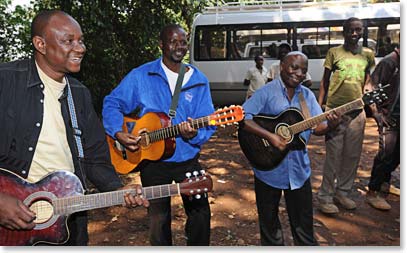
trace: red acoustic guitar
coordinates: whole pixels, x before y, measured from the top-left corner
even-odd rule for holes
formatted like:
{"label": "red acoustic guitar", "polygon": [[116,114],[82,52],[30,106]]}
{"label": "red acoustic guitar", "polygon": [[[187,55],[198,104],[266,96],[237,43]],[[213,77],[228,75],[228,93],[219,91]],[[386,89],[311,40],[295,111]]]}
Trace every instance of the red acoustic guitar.
{"label": "red acoustic guitar", "polygon": [[[146,160],[155,161],[168,158],[173,155],[175,148],[175,136],[180,135],[180,124],[172,126],[169,117],[164,113],[157,113],[151,112],[144,115],[140,118],[124,117],[123,131],[141,137],[140,144],[141,148],[137,152],[132,152],[126,149],[120,143],[109,136],[107,136],[112,163],[118,173],[127,174],[137,167],[142,161]],[[196,129],[208,126],[216,126],[228,124],[242,120],[244,116],[243,108],[240,106],[231,106],[226,108],[220,109],[208,116],[192,120],[192,126]]]}
{"label": "red acoustic guitar", "polygon": [[[67,220],[70,214],[81,211],[89,210],[123,204],[124,202],[124,194],[128,192],[135,193],[133,190],[123,190],[87,195],[83,195],[84,190],[79,179],[72,173],[65,171],[60,171],[51,173],[35,184],[31,184],[20,177],[3,169],[0,168],[0,186],[1,192],[15,197],[23,201],[32,211],[36,213],[35,228],[32,230],[10,230],[0,226],[0,246],[14,246],[33,245],[42,243],[51,244],[64,244],[69,238],[69,231],[67,228]],[[213,185],[211,177],[202,170],[200,176],[198,172],[188,173],[187,177],[182,183],[146,187],[142,188],[143,196],[148,199],[153,199],[167,197],[180,194],[200,198],[202,194],[212,191]]]}

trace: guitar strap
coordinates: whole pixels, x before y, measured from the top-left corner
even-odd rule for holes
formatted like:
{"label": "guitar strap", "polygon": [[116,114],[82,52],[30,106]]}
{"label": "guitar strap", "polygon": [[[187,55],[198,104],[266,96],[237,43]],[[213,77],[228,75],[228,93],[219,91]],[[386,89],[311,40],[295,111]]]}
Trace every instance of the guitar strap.
{"label": "guitar strap", "polygon": [[172,99],[172,100],[168,115],[169,115],[170,119],[173,119],[176,115],[176,110],[178,102],[179,96],[183,81],[186,68],[185,64],[181,63],[180,69],[178,75],[177,82],[176,80],[176,85]]}
{"label": "guitar strap", "polygon": [[73,132],[74,137],[77,149],[79,169],[80,172],[83,180],[83,185],[85,188],[85,192],[89,192],[89,189],[86,182],[86,175],[83,170],[82,167],[81,163],[84,158],[84,153],[82,144],[81,139],[82,132],[79,128],[77,120],[75,108],[72,94],[69,82],[67,77],[65,76],[66,83],[68,91],[67,99]]}
{"label": "guitar strap", "polygon": [[310,118],[310,114],[309,109],[307,105],[304,97],[302,92],[300,92],[299,95],[299,99],[302,113],[303,113],[305,120],[309,118]]}

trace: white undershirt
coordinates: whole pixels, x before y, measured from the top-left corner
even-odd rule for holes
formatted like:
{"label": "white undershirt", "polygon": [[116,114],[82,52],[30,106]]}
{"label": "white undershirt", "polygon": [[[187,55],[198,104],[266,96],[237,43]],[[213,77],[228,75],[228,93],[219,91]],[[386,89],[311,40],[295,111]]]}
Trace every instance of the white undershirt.
{"label": "white undershirt", "polygon": [[[178,73],[174,72],[171,70],[161,61],[161,65],[167,77],[167,81],[168,80],[172,96],[174,93],[176,82],[178,77]],[[192,75],[194,71],[194,69],[193,68],[189,68],[187,72],[185,73],[182,85],[183,86],[188,82]]]}

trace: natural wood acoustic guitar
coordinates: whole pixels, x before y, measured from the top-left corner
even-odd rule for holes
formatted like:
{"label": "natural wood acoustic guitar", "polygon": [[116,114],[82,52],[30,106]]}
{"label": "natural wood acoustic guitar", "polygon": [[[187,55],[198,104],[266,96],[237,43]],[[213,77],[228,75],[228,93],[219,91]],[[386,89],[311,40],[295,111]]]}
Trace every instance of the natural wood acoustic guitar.
{"label": "natural wood acoustic guitar", "polygon": [[[140,144],[140,148],[137,152],[132,152],[128,150],[116,140],[107,135],[107,140],[109,147],[111,159],[116,171],[121,174],[126,174],[132,171],[144,161],[155,161],[168,158],[172,156],[175,150],[175,137],[180,134],[180,124],[172,126],[169,117],[164,113],[149,112],[139,118],[124,116],[123,131],[141,137]],[[197,129],[209,126],[218,126],[230,124],[242,120],[244,116],[244,112],[242,107],[233,105],[216,111],[211,115],[193,120],[191,124],[193,128]]]}

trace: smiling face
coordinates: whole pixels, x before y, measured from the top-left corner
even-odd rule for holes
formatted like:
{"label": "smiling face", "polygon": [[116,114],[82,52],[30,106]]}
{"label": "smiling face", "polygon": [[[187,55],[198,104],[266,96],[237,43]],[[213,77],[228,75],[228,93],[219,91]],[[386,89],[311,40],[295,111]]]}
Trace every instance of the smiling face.
{"label": "smiling face", "polygon": [[305,79],[307,71],[308,65],[308,61],[306,56],[301,53],[290,52],[292,53],[287,54],[283,60],[280,65],[280,75],[282,80],[287,88],[295,88]]}
{"label": "smiling face", "polygon": [[163,59],[164,63],[168,62],[169,63],[181,63],[181,62],[186,54],[188,49],[188,43],[186,33],[182,28],[174,27],[169,29],[164,32],[162,40],[160,40],[160,47],[162,51],[163,55]]}
{"label": "smiling face", "polygon": [[48,19],[48,23],[44,27],[41,36],[35,36],[33,39],[33,43],[36,49],[36,60],[43,71],[49,76],[55,80],[60,81],[66,73],[74,73],[80,71],[81,63],[86,50],[80,25],[70,16],[62,13],[56,13]]}
{"label": "smiling face", "polygon": [[357,45],[358,42],[362,36],[363,32],[363,23],[359,20],[355,20],[348,23],[348,25],[344,27],[343,34],[345,42],[345,44],[352,45]]}

